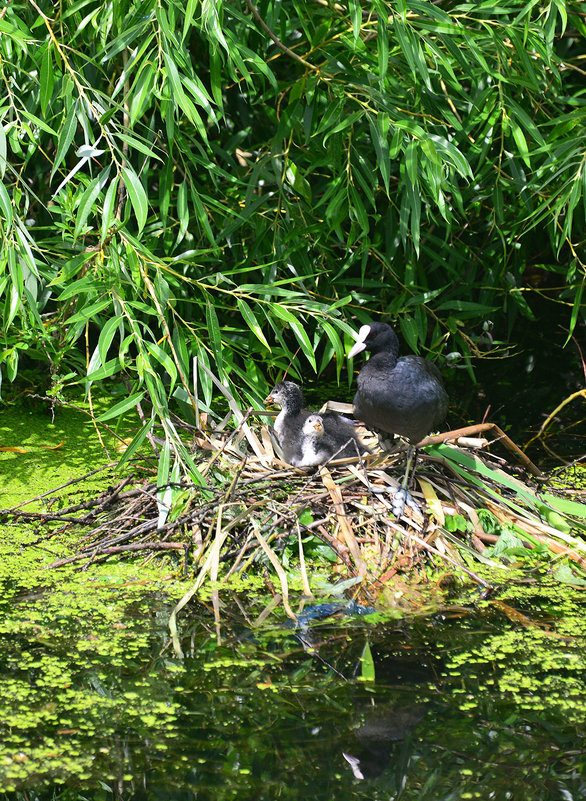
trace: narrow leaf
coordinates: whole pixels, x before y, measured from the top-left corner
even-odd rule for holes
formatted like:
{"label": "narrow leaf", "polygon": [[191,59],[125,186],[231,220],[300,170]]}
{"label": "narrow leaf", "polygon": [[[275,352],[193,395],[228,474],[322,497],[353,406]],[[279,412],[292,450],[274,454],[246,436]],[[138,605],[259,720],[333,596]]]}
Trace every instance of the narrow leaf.
{"label": "narrow leaf", "polygon": [[172,359],[160,346],[153,342],[145,341],[145,346],[151,354],[164,368],[171,380],[171,384],[169,392],[172,392],[174,386],[177,380],[178,373],[176,365]]}
{"label": "narrow leaf", "polygon": [[48,43],[41,62],[40,73],[40,97],[41,109],[43,116],[45,116],[52,96],[54,83],[54,70],[52,60],[51,48]]}
{"label": "narrow leaf", "polygon": [[102,364],[106,363],[109,348],[119,326],[123,319],[121,315],[109,319],[102,328],[98,341],[98,348]]}
{"label": "narrow leaf", "polygon": [[110,227],[114,218],[115,208],[115,204],[119,182],[119,176],[117,175],[112,181],[108,188],[104,202],[101,229],[101,242],[104,243],[108,235]]}
{"label": "narrow leaf", "polygon": [[99,301],[91,304],[85,307],[70,317],[67,321],[70,325],[80,321],[90,320],[96,316],[103,310],[111,304],[111,300],[109,299]]}
{"label": "narrow leaf", "polygon": [[519,125],[515,122],[511,120],[511,130],[520,155],[528,168],[531,166],[527,144],[524,134]]}
{"label": "narrow leaf", "polygon": [[296,317],[289,323],[301,347],[302,351],[316,372],[317,372],[317,367],[314,350],[311,344],[306,331],[298,319]]}
{"label": "narrow leaf", "polygon": [[354,43],[356,44],[360,34],[362,18],[362,11],[359,0],[349,0],[349,7],[352,24]]}
{"label": "narrow leaf", "polygon": [[0,183],[0,208],[3,213],[5,219],[7,224],[6,226],[6,230],[12,226],[13,214],[12,205],[7,190],[3,183]]}
{"label": "narrow leaf", "polygon": [[96,418],[99,423],[116,417],[120,417],[130,409],[135,408],[137,404],[141,401],[145,394],[142,390],[141,392],[135,393],[117,403],[108,410]]}
{"label": "narrow leaf", "polygon": [[250,329],[266,348],[271,351],[270,346],[254,313],[248,303],[240,298],[237,298],[237,304],[243,318]]}
{"label": "narrow leaf", "polygon": [[137,222],[138,231],[141,232],[146,222],[148,211],[148,202],[145,190],[139,178],[132,168],[128,167],[122,167],[122,173],[123,179]]}
{"label": "narrow leaf", "polygon": [[360,659],[361,668],[360,677],[359,677],[361,681],[370,682],[375,682],[376,675],[375,674],[375,665],[371,650],[368,642],[366,642],[363,649]]}
{"label": "narrow leaf", "polygon": [[222,351],[222,345],[220,328],[218,318],[214,306],[208,298],[206,304],[206,322],[214,356],[216,360],[217,372],[221,379],[224,374]]}
{"label": "narrow leaf", "polygon": [[73,140],[77,126],[76,103],[71,103],[67,116],[64,122],[59,135],[55,159],[51,173],[50,180],[52,180],[56,171],[63,160]]}
{"label": "narrow leaf", "polygon": [[129,460],[140,447],[147,435],[152,429],[155,421],[151,419],[145,423],[145,424],[135,436],[125,451],[118,465],[120,468],[125,462]]}
{"label": "narrow leaf", "polygon": [[99,194],[107,183],[111,167],[109,164],[89,185],[84,192],[77,207],[76,222],[74,232],[74,239],[77,239],[84,227],[90,213],[95,212],[94,204]]}

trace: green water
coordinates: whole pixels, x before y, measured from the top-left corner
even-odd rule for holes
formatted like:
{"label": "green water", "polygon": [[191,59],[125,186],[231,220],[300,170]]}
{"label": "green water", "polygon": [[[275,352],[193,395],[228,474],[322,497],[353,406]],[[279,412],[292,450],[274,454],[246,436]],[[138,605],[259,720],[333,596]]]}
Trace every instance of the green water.
{"label": "green water", "polygon": [[[584,649],[581,597],[577,594],[552,602],[559,590],[545,581],[525,592],[526,605],[552,629],[513,625],[487,602],[479,602],[477,610],[447,610],[440,614],[373,625],[362,619],[319,624],[300,636],[282,626],[264,627],[253,636],[243,620],[242,609],[252,618],[259,604],[241,595],[238,609],[226,595],[220,645],[211,612],[203,605],[193,606],[181,623],[186,659],[178,662],[169,650],[166,623],[171,604],[162,587],[131,584],[112,573],[33,596],[4,597],[0,665],[1,710],[0,773],[2,786],[12,797],[67,798],[184,799],[324,799],[581,798],[584,791],[584,724],[585,718]],[[366,644],[374,667],[374,680],[361,681]]]}
{"label": "green water", "polygon": [[[179,620],[184,660],[175,658],[166,627],[172,607],[190,585],[181,578],[181,565],[167,557],[146,563],[138,556],[81,569],[45,570],[45,566],[74,548],[71,534],[55,531],[50,539],[42,538],[32,525],[0,523],[0,793],[11,799],[255,799],[375,799],[578,799],[586,797],[584,733],[586,709],[584,593],[539,573],[517,582],[505,576],[495,595],[502,604],[480,599],[474,587],[461,586],[443,610],[431,614],[382,620],[378,616],[323,621],[300,633],[284,626],[279,609],[257,630],[251,626],[266,604],[251,584],[219,592],[221,624],[218,629],[206,598],[187,606]],[[8,422],[3,412],[0,444],[22,444],[27,454],[0,453],[0,466],[10,502],[63,483],[106,461],[92,428],[79,417],[61,417],[52,425],[33,408],[28,417]],[[56,451],[40,448],[63,443]]]}

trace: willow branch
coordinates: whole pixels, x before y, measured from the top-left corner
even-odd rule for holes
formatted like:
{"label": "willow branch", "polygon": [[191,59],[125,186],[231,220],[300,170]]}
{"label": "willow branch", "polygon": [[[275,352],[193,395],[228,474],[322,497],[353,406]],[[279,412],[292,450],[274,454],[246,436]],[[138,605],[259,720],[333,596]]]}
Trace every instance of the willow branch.
{"label": "willow branch", "polygon": [[319,68],[313,65],[301,57],[280,41],[264,21],[260,15],[257,9],[252,2],[252,0],[246,0],[246,3],[251,13],[260,26],[276,45],[280,50],[312,71],[319,71]]}

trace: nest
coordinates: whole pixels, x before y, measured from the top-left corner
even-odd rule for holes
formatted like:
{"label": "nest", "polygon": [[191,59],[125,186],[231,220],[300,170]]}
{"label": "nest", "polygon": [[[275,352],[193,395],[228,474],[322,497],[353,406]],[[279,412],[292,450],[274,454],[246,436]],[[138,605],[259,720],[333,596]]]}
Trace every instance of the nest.
{"label": "nest", "polygon": [[[267,425],[252,426],[249,421],[256,413],[249,409],[233,432],[195,433],[193,445],[200,483],[178,480],[162,487],[150,478],[139,478],[138,469],[94,499],[57,509],[64,488],[44,496],[45,512],[26,512],[22,506],[0,512],[2,518],[32,523],[43,538],[50,532],[77,529],[81,531],[76,552],[47,566],[53,569],[77,562],[82,569],[121,554],[175,552],[186,575],[196,575],[198,588],[205,577],[228,576],[247,567],[263,553],[279,578],[281,594],[287,604],[287,580],[278,555],[293,540],[298,549],[306,593],[310,593],[305,564],[303,543],[313,536],[331,549],[345,578],[355,578],[371,602],[403,572],[412,575],[431,558],[444,562],[450,572],[461,571],[482,588],[489,583],[469,567],[471,554],[490,566],[495,564],[484,553],[499,540],[502,530],[515,531],[524,549],[547,548],[556,555],[563,555],[582,568],[586,567],[586,544],[577,534],[584,531],[585,505],[545,490],[540,472],[503,432],[488,423],[429,438],[422,443],[412,494],[420,509],[407,508],[399,520],[393,513],[390,491],[397,487],[405,449],[401,447],[391,454],[333,462],[309,473],[287,466],[276,457]],[[507,448],[522,465],[513,471],[502,457],[488,451],[487,433]],[[495,524],[488,527],[482,515],[488,511]]]}

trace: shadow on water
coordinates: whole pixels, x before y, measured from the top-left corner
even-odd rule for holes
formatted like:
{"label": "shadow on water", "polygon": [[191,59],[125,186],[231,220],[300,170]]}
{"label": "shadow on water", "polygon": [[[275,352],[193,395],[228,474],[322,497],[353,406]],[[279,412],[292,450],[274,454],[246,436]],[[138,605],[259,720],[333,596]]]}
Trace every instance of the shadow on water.
{"label": "shadow on water", "polygon": [[[80,591],[72,584],[39,597],[22,594],[2,603],[0,675],[0,783],[9,799],[102,799],[176,801],[219,799],[434,799],[575,799],[584,798],[584,726],[586,707],[583,622],[580,594],[566,589],[563,601],[555,585],[524,589],[526,604],[539,603],[539,620],[529,626],[511,622],[497,607],[482,601],[473,609],[455,607],[429,617],[372,622],[367,617],[318,622],[300,633],[279,623],[251,632],[240,608],[225,605],[219,644],[212,614],[200,604],[183,619],[184,661],[175,660],[168,645],[166,622],[173,603],[163,594],[104,577]],[[257,615],[256,601],[250,600],[246,618]]]}

